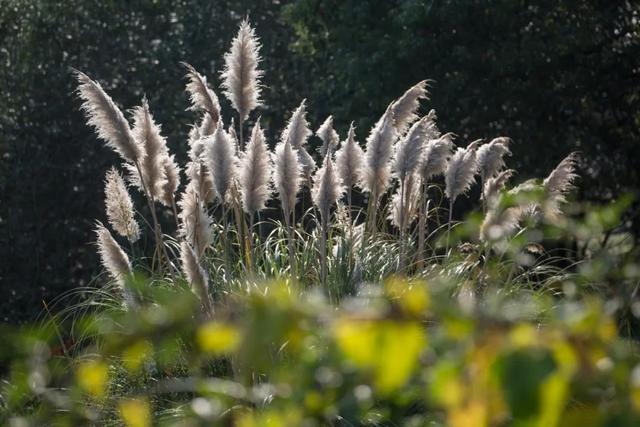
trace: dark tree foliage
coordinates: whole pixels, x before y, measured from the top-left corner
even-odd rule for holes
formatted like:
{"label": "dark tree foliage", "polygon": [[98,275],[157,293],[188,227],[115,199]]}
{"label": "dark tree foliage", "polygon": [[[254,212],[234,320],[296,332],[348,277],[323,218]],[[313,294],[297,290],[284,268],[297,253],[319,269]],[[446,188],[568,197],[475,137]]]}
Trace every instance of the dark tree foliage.
{"label": "dark tree foliage", "polygon": [[[223,56],[242,18],[248,14],[263,42],[264,106],[259,110],[272,145],[287,115],[304,98],[308,98],[313,128],[331,113],[343,138],[350,120],[357,120],[360,142],[391,100],[420,79],[434,79],[431,105],[437,109],[442,129],[454,131],[463,139],[507,135],[515,140],[510,164],[519,169],[519,179],[546,173],[571,150],[582,150],[586,161],[581,188],[588,199],[605,200],[638,187],[640,76],[639,6],[626,1],[559,0],[543,2],[508,0],[381,0],[301,1],[283,6],[280,1],[234,1],[160,0],[156,1],[0,0],[0,280],[4,297],[0,303],[0,321],[18,321],[36,316],[45,301],[86,284],[98,270],[91,229],[94,218],[104,220],[102,182],[106,169],[119,160],[92,134],[80,112],[70,67],[80,69],[99,80],[124,110],[134,107],[145,93],[173,152],[184,165],[187,131],[195,116],[188,111],[180,61],[188,61],[207,76],[218,93]],[[229,105],[221,96],[226,124],[231,119]],[[638,216],[630,218],[637,236]]]}

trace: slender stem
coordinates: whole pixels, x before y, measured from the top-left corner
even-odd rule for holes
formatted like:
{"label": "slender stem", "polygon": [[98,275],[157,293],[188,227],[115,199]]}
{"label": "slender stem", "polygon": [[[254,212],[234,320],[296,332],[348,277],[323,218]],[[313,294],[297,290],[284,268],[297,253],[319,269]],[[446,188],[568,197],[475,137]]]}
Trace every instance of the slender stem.
{"label": "slender stem", "polygon": [[426,223],[428,208],[428,193],[428,182],[424,181],[426,182],[421,183],[421,198],[419,206],[419,213],[418,236],[418,251],[417,268],[419,271],[423,269],[424,265],[425,255],[425,249]]}
{"label": "slender stem", "polygon": [[262,242],[264,234],[263,231],[263,224],[260,211],[257,211],[258,227],[258,238],[260,242]]}
{"label": "slender stem", "polygon": [[231,276],[231,264],[230,259],[231,255],[231,251],[229,235],[228,218],[227,219],[228,213],[228,208],[223,204],[223,210],[222,214],[223,220],[223,228],[224,226],[223,234],[225,250],[224,250],[226,277],[227,281],[230,282]]}
{"label": "slender stem", "polygon": [[172,195],[171,198],[171,203],[174,217],[176,226],[176,230],[179,230],[180,227],[179,222],[179,218],[178,214],[174,195]]}
{"label": "slender stem", "polygon": [[375,233],[377,228],[376,224],[377,206],[378,202],[376,193],[372,192],[370,195],[368,207],[367,211],[367,215],[369,226],[369,230],[372,236],[376,234]]}
{"label": "slender stem", "polygon": [[402,179],[400,184],[401,184],[400,216],[399,220],[400,232],[400,246],[399,250],[398,271],[401,275],[405,273],[405,255],[404,251],[405,241],[404,243],[405,235],[405,215],[406,217],[405,208],[405,179]]}
{"label": "slender stem", "polygon": [[293,227],[291,224],[291,220],[290,215],[285,209],[284,215],[287,233],[288,234],[287,238],[288,252],[291,274],[292,278],[297,279],[296,262],[293,241]]}
{"label": "slender stem", "polygon": [[348,259],[348,270],[351,275],[351,270],[353,263],[353,244],[354,246],[353,237],[353,233],[354,225],[352,215],[353,215],[352,208],[352,185],[349,185],[347,192],[347,201],[348,205],[347,210],[349,229],[349,236],[348,240],[349,244]]}
{"label": "slender stem", "polygon": [[484,195],[484,187],[485,181],[483,177],[481,175],[480,182],[480,187],[481,191],[480,196],[482,204],[483,213],[486,214],[487,210],[486,201]]}
{"label": "slender stem", "polygon": [[326,246],[327,235],[328,209],[322,211],[320,215],[321,223],[321,233],[319,245],[320,245],[320,260],[321,264],[320,279],[322,286],[326,288],[327,267]]}
{"label": "slender stem", "polygon": [[449,205],[449,212],[448,223],[447,240],[446,245],[445,256],[448,254],[449,250],[450,242],[450,238],[452,222],[452,214],[454,201],[450,198]]}
{"label": "slender stem", "polygon": [[233,204],[232,207],[234,215],[238,242],[240,259],[242,260],[246,255],[246,249],[245,224],[244,217],[241,212],[242,212],[239,202],[238,192],[235,183],[234,183],[231,189],[232,193]]}
{"label": "slender stem", "polygon": [[253,240],[254,236],[254,213],[249,213],[249,217],[248,240],[248,244],[247,257],[249,265],[249,270],[252,274],[255,273],[254,256],[254,244]]}
{"label": "slender stem", "polygon": [[238,134],[239,138],[239,147],[240,151],[244,152],[244,148],[243,129],[242,115],[243,114],[239,113],[239,118],[238,122],[239,132]]}

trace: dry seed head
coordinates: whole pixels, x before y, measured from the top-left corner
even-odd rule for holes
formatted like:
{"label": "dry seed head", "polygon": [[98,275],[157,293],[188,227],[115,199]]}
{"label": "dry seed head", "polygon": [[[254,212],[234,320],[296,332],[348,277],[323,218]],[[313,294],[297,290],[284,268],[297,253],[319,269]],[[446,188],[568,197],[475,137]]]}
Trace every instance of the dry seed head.
{"label": "dry seed head", "polygon": [[[165,178],[164,157],[168,151],[165,138],[160,135],[160,126],[155,123],[149,109],[148,103],[145,97],[141,106],[135,108],[133,114],[134,124],[132,133],[136,142],[141,148],[143,154],[139,162],[140,170],[147,190],[154,200],[158,200],[161,196]],[[132,183],[142,190],[143,186],[142,182],[138,173],[137,168],[129,168]]]}
{"label": "dry seed head", "polygon": [[138,224],[135,219],[135,214],[132,200],[127,190],[124,180],[120,174],[115,168],[111,168],[106,174],[105,183],[105,201],[107,218],[114,230],[120,235],[129,239],[129,241],[134,242],[138,240],[140,236],[140,229]]}
{"label": "dry seed head", "polygon": [[98,252],[100,256],[102,264],[110,275],[121,287],[125,286],[127,276],[132,274],[131,264],[128,257],[124,251],[116,241],[111,234],[100,222],[96,222],[95,232],[97,237]]}
{"label": "dry seed head", "polygon": [[205,144],[208,146],[208,166],[211,173],[216,194],[222,204],[229,202],[231,184],[236,175],[237,159],[235,155],[235,148],[231,138],[220,125],[216,130],[213,136],[206,140]]}
{"label": "dry seed head", "polygon": [[180,183],[180,169],[175,160],[175,156],[166,154],[163,156],[164,178],[165,178],[161,187],[161,194],[159,200],[162,204],[169,207],[173,205],[175,198],[175,194]]}
{"label": "dry seed head", "polygon": [[314,184],[312,190],[312,198],[314,203],[318,208],[322,216],[328,215],[330,209],[341,197],[344,192],[342,184],[335,170],[331,156],[327,155],[321,168],[316,173],[313,180]]}
{"label": "dry seed head", "polygon": [[393,126],[393,112],[390,105],[371,131],[367,140],[364,165],[361,170],[360,185],[364,190],[376,195],[378,197],[383,194],[389,185],[390,171],[390,159],[392,154],[393,146],[397,136],[396,130]]}
{"label": "dry seed head", "polygon": [[240,122],[243,123],[253,109],[260,105],[260,82],[263,72],[257,68],[260,59],[259,52],[261,46],[254,30],[246,19],[241,22],[238,33],[232,42],[230,50],[224,55],[225,66],[222,74],[224,93],[240,116]]}
{"label": "dry seed head", "polygon": [[390,212],[388,217],[394,226],[400,228],[403,223],[405,229],[410,226],[417,215],[420,196],[420,185],[421,181],[420,176],[416,173],[406,176],[404,200],[401,204],[402,194],[402,189],[400,185],[392,197],[391,202]]}
{"label": "dry seed head", "polygon": [[206,272],[199,263],[199,258],[192,247],[185,240],[181,244],[181,260],[182,268],[187,280],[191,285],[193,290],[199,298],[204,308],[208,315],[213,315],[212,303],[208,288],[208,277]]}
{"label": "dry seed head", "polygon": [[364,162],[364,152],[355,139],[355,133],[353,121],[350,126],[347,138],[342,144],[341,148],[336,153],[336,170],[345,187],[349,189],[355,185],[360,174],[360,169]]}
{"label": "dry seed head", "polygon": [[475,141],[466,148],[458,148],[449,162],[445,175],[445,194],[453,203],[459,195],[467,192],[470,188],[474,181],[474,177],[477,172],[477,167],[476,154],[477,144]]}
{"label": "dry seed head", "polygon": [[426,80],[423,80],[407,90],[404,94],[393,103],[392,107],[395,126],[399,134],[404,134],[414,121],[419,117],[416,113],[420,105],[420,99],[428,99],[428,85]]}
{"label": "dry seed head", "polygon": [[89,125],[95,129],[99,138],[105,141],[109,147],[115,150],[127,162],[135,162],[139,160],[143,153],[141,148],[135,141],[128,123],[120,110],[115,104],[111,98],[102,88],[99,83],[92,80],[82,72],[76,71],[76,77],[79,83],[78,90],[79,97],[83,100],[82,109],[87,117]]}
{"label": "dry seed head", "polygon": [[490,208],[496,204],[498,199],[499,192],[503,189],[506,183],[513,175],[515,171],[511,169],[505,170],[499,173],[495,176],[490,178],[485,181],[482,196],[483,199]]}
{"label": "dry seed head", "polygon": [[333,127],[333,117],[330,115],[320,127],[315,134],[323,141],[323,144],[319,147],[318,151],[321,159],[324,159],[329,152],[332,156],[337,146],[339,141],[339,137],[337,133]]}
{"label": "dry seed head", "polygon": [[418,167],[422,160],[424,147],[427,140],[427,131],[432,119],[427,115],[412,125],[410,129],[397,145],[395,155],[393,168],[396,176],[400,181],[404,181],[406,177],[412,174]]}
{"label": "dry seed head", "polygon": [[279,199],[280,199],[283,212],[288,215],[292,212],[295,206],[297,195],[300,189],[301,183],[301,166],[298,159],[298,155],[289,142],[280,142],[276,147],[274,161],[274,180]]}
{"label": "dry seed head", "polygon": [[186,86],[187,91],[190,96],[191,105],[190,110],[204,111],[212,122],[217,123],[220,117],[220,107],[218,98],[214,91],[208,86],[206,77],[197,72],[190,64],[182,62],[187,70],[186,78],[189,80]]}
{"label": "dry seed head", "polygon": [[210,229],[212,221],[206,211],[204,204],[194,189],[189,184],[178,203],[180,210],[179,216],[180,222],[180,234],[195,250],[198,257],[202,257],[205,251],[212,241],[212,237]]}
{"label": "dry seed head", "polygon": [[442,174],[446,171],[449,160],[451,157],[454,146],[453,141],[453,136],[450,132],[441,136],[437,139],[430,140],[428,141],[424,150],[421,168],[423,179],[428,180],[433,177]]}
{"label": "dry seed head", "polygon": [[306,119],[306,101],[304,98],[300,105],[292,114],[281,136],[281,142],[289,142],[293,148],[298,150],[306,145],[307,139],[312,133],[309,128],[309,125]]}
{"label": "dry seed head", "polygon": [[512,154],[508,146],[509,138],[503,137],[499,137],[486,144],[479,147],[477,151],[477,158],[479,173],[482,180],[483,181],[495,176],[505,165],[504,156]]}
{"label": "dry seed head", "polygon": [[250,139],[242,158],[240,162],[240,167],[238,172],[240,188],[244,210],[250,214],[263,209],[271,194],[271,183],[272,166],[264,134],[260,126],[259,119],[254,126]]}

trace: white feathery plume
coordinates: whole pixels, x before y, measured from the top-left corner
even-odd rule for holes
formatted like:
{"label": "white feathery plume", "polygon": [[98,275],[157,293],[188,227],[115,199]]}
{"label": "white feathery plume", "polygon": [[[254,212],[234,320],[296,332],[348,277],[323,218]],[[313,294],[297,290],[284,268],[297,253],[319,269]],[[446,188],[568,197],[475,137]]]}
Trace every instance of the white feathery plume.
{"label": "white feathery plume", "polygon": [[252,134],[241,159],[238,173],[244,211],[250,214],[263,209],[270,196],[271,191],[270,184],[272,167],[265,138],[264,133],[260,126],[259,118],[253,128]]}
{"label": "white feathery plume", "polygon": [[[213,185],[213,179],[209,170],[208,169],[204,159],[203,160],[204,155],[203,155],[195,160],[188,163],[186,167],[186,174],[189,180],[189,186],[205,204],[211,204],[215,199],[215,191]],[[202,145],[203,149],[204,151],[204,145]]]}
{"label": "white feathery plume", "polygon": [[453,136],[451,133],[447,133],[436,139],[429,140],[429,141],[424,149],[422,163],[421,167],[423,180],[428,180],[433,177],[442,174],[447,170],[447,166],[454,147],[453,140]]}
{"label": "white feathery plume", "polygon": [[517,207],[510,207],[505,209],[501,209],[496,204],[493,207],[489,209],[480,227],[479,233],[479,237],[482,242],[495,241],[511,236],[518,228],[521,217],[521,210]]}
{"label": "white feathery plume", "polygon": [[190,64],[183,62],[182,64],[187,70],[186,76],[189,80],[186,86],[186,88],[190,96],[191,106],[189,109],[206,112],[212,122],[217,123],[220,117],[220,107],[218,98],[214,91],[208,86],[206,77],[197,72]]}
{"label": "white feathery plume", "polygon": [[194,189],[189,185],[182,195],[181,199],[178,203],[180,210],[179,216],[181,224],[180,229],[180,233],[190,245],[194,248],[199,258],[203,255],[205,251],[212,241],[212,236],[210,231],[210,227],[212,222],[206,211],[204,204]]}
{"label": "white feathery plume", "polygon": [[384,192],[389,184],[390,172],[390,159],[392,154],[393,146],[397,136],[396,132],[393,126],[393,112],[390,105],[383,115],[378,121],[371,131],[366,143],[365,162],[361,171],[360,185],[365,190],[371,193],[377,201]]}
{"label": "white feathery plume", "polygon": [[459,147],[449,162],[445,175],[445,194],[452,204],[459,195],[467,192],[470,188],[474,181],[474,177],[477,172],[477,163],[476,159],[477,141],[475,141],[466,148]]}
{"label": "white feathery plume", "polygon": [[235,155],[235,148],[231,138],[222,126],[218,126],[214,134],[210,139],[211,141],[208,145],[208,166],[211,173],[216,194],[222,204],[229,202],[231,184],[236,174],[237,159]]}
{"label": "white feathery plume", "polygon": [[131,290],[127,287],[127,279],[133,274],[131,264],[127,255],[110,233],[100,222],[96,222],[95,232],[97,237],[97,241],[98,251],[102,264],[109,274],[116,282],[122,290],[126,306],[130,309],[135,307],[137,304],[135,296]]}
{"label": "white feathery plume", "polygon": [[259,54],[260,44],[254,30],[246,19],[241,22],[238,33],[232,42],[231,49],[224,55],[225,67],[222,74],[224,94],[231,102],[235,110],[239,112],[240,124],[245,121],[251,111],[260,104],[260,82],[263,72],[257,68],[260,58]]}
{"label": "white feathery plume", "polygon": [[163,156],[164,180],[161,187],[161,192],[159,200],[162,204],[169,207],[173,206],[175,199],[175,194],[180,183],[180,169],[175,160],[175,156],[166,154]]}
{"label": "white feathery plume", "polygon": [[208,114],[205,114],[202,118],[201,122],[198,128],[198,132],[199,138],[203,138],[212,135],[215,131],[217,127],[220,120],[216,121]]}
{"label": "white feathery plume", "polygon": [[[229,126],[227,128],[227,132],[230,138],[232,143],[235,150],[235,153],[238,154],[239,146],[239,142],[238,137],[235,130],[235,123],[234,118],[231,118]],[[243,146],[244,148],[244,143]]]}
{"label": "white feathery plume", "polygon": [[573,183],[578,176],[575,172],[576,167],[579,157],[577,152],[573,152],[563,159],[553,171],[544,179],[543,184],[545,190],[548,194],[563,196],[570,192],[574,187]]}
{"label": "white feathery plume", "polygon": [[115,104],[109,95],[106,94],[99,83],[92,80],[84,73],[76,71],[76,77],[79,83],[78,89],[78,93],[83,102],[81,107],[88,119],[88,124],[96,130],[99,138],[104,140],[108,146],[120,154],[124,160],[134,163],[138,161],[143,154],[142,149],[135,141],[128,123],[121,111]]}
{"label": "white feathery plume", "polygon": [[437,114],[435,110],[431,109],[425,117],[426,118],[425,131],[427,141],[433,140],[437,139],[441,137],[441,133],[438,127],[437,122]]}
{"label": "white feathery plume", "polygon": [[331,206],[337,203],[344,191],[339,178],[334,170],[331,155],[327,153],[322,167],[318,170],[314,176],[314,184],[312,190],[312,200],[320,212],[321,226],[321,235],[319,241],[319,248],[321,259],[321,264],[320,279],[322,284],[326,283],[327,270],[326,253],[326,247],[330,210]]}
{"label": "white feathery plume", "polygon": [[304,177],[304,183],[310,187],[312,185],[311,181],[311,177],[317,166],[313,158],[303,146],[297,149],[298,160],[300,164],[302,173]]}
{"label": "white feathery plume", "polygon": [[404,134],[414,121],[419,117],[416,113],[420,105],[420,99],[428,99],[428,88],[427,81],[423,80],[407,90],[403,95],[394,102],[391,107],[393,111],[395,126],[399,134]]}
{"label": "white feathery plume", "polygon": [[339,178],[334,169],[331,156],[327,155],[325,159],[322,167],[318,169],[313,178],[312,199],[314,203],[318,208],[324,220],[328,221],[327,217],[330,209],[340,198],[344,192],[344,188]]}
{"label": "white feathery plume", "polygon": [[508,146],[510,139],[506,137],[499,137],[494,139],[490,142],[479,147],[477,151],[477,156],[478,168],[481,180],[484,182],[488,179],[496,175],[505,165],[504,156],[512,154]]}
{"label": "white feathery plume", "polygon": [[399,186],[392,197],[391,204],[391,210],[388,216],[394,226],[398,228],[404,227],[406,230],[417,216],[420,193],[420,176],[416,173],[412,173],[406,177],[405,188],[405,194],[404,201],[401,201],[401,187]]}
{"label": "white feathery plume", "polygon": [[544,208],[545,215],[551,220],[559,217],[562,213],[560,205],[566,202],[566,195],[575,188],[574,183],[578,176],[575,171],[579,158],[578,152],[573,152],[563,159],[558,165],[543,181],[543,187],[547,196]]}
{"label": "white feathery plume", "polygon": [[203,306],[205,312],[210,318],[213,314],[213,304],[208,289],[208,277],[206,272],[199,263],[199,258],[192,247],[185,240],[181,244],[181,258],[182,268],[187,280],[191,285],[193,290],[199,298]]}
{"label": "white feathery plume", "polygon": [[297,195],[300,189],[301,183],[301,168],[297,153],[288,141],[281,141],[276,147],[275,151],[274,168],[274,180],[283,211],[286,216],[290,215],[295,206]]}
{"label": "white feathery plume", "polygon": [[515,171],[511,169],[499,172],[496,176],[490,178],[485,181],[482,196],[483,199],[489,208],[495,205],[498,199],[499,192],[503,189],[506,183],[513,175]]}
{"label": "white feathery plume", "polygon": [[399,142],[396,146],[396,150],[394,158],[393,169],[396,177],[402,182],[417,169],[421,162],[423,153],[424,143],[427,138],[427,129],[432,120],[430,116],[427,115],[412,125],[410,129],[406,134]]}
{"label": "white feathery plume", "polygon": [[309,124],[306,119],[306,99],[303,99],[301,103],[298,107],[292,114],[281,136],[281,142],[289,142],[294,149],[298,150],[306,145],[307,139],[312,133],[309,128]]}
{"label": "white feathery plume", "polygon": [[139,165],[143,181],[140,178],[136,167],[129,167],[130,174],[132,178],[132,183],[142,190],[144,186],[153,200],[158,200],[161,196],[165,178],[164,161],[164,156],[167,151],[166,139],[160,135],[160,126],[155,123],[149,109],[148,101],[144,98],[141,106],[135,108],[133,114],[134,120],[134,124],[132,132],[136,142],[141,148],[143,153],[142,157],[139,161]]}
{"label": "white feathery plume", "polygon": [[316,130],[316,134],[324,143],[319,147],[318,151],[321,159],[325,159],[327,153],[333,154],[339,141],[339,136],[333,127],[333,118],[330,114],[317,131]]}
{"label": "white feathery plume", "polygon": [[348,191],[354,186],[357,181],[360,174],[359,171],[364,161],[364,152],[355,139],[355,131],[353,122],[352,122],[348,132],[347,139],[343,142],[341,147],[336,153],[336,169],[339,176]]}
{"label": "white feathery plume", "polygon": [[115,168],[111,168],[106,174],[105,185],[105,201],[107,218],[112,227],[117,233],[133,242],[137,241],[140,236],[140,229],[138,224],[135,219],[133,203],[126,187],[124,180],[120,174]]}

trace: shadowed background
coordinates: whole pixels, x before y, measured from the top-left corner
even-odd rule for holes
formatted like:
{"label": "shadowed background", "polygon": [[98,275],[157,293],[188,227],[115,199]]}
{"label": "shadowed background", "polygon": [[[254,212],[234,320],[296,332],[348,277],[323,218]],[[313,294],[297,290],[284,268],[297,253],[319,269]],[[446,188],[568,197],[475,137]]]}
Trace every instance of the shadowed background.
{"label": "shadowed background", "polygon": [[[459,134],[458,142],[507,134],[515,140],[509,165],[519,171],[515,181],[547,174],[570,150],[583,152],[579,198],[604,203],[624,192],[637,192],[639,182],[640,68],[640,6],[626,1],[423,0],[281,1],[30,1],[0,0],[0,290],[0,321],[19,322],[37,317],[45,302],[88,283],[99,271],[92,230],[94,218],[103,220],[103,178],[108,167],[119,159],[92,134],[80,111],[70,67],[80,69],[99,81],[124,110],[136,106],[145,93],[172,151],[184,165],[189,125],[196,117],[188,112],[181,61],[189,62],[206,75],[221,99],[226,124],[231,112],[219,89],[222,58],[242,18],[248,15],[263,43],[264,105],[252,118],[262,115],[270,145],[274,145],[288,115],[305,97],[309,101],[309,119],[314,131],[330,113],[342,139],[351,120],[356,120],[358,140],[364,142],[370,128],[389,102],[419,80],[432,78],[431,100],[424,105],[437,110],[441,129]],[[637,203],[624,224],[638,239],[640,222]]]}

